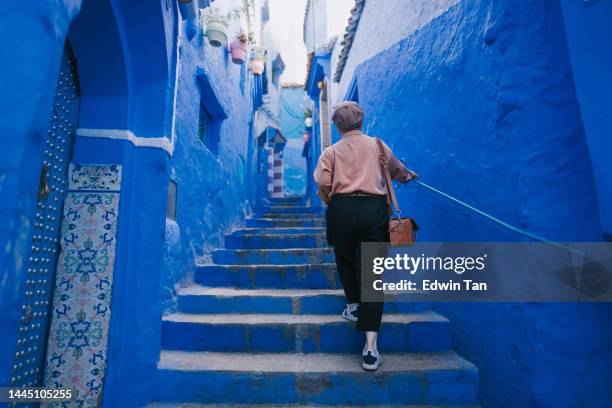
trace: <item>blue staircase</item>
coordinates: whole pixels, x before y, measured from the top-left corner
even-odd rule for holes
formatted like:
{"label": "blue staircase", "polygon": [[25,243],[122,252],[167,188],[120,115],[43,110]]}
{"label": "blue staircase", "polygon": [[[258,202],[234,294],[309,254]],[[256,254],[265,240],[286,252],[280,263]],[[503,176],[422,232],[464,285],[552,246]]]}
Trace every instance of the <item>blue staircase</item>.
{"label": "blue staircase", "polygon": [[414,406],[472,406],[478,403],[478,373],[476,367],[453,352],[448,320],[432,311],[426,303],[387,303],[379,341],[385,362],[376,373],[362,371],[360,353],[363,346],[363,334],[354,330],[354,324],[340,318],[345,301],[333,262],[333,253],[325,242],[323,215],[317,209],[301,206],[299,199],[277,199],[269,207],[257,208],[254,216],[247,221],[247,228],[238,230],[225,237],[225,248],[213,252],[213,264],[197,265],[194,285],[179,290],[178,312],[164,317],[162,324],[162,350],[155,380],[156,395],[150,407],[223,407]]}

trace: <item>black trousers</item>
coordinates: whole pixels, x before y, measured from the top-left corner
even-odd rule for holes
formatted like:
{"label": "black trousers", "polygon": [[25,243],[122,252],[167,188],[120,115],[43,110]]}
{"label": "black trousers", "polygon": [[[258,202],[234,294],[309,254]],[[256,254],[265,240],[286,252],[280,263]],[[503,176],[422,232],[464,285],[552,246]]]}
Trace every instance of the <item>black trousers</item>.
{"label": "black trousers", "polygon": [[[333,198],[326,211],[327,231],[328,243],[334,247],[336,264],[348,303],[360,303],[359,307],[357,329],[365,331],[379,331],[381,322],[384,303],[384,294],[380,294],[380,301],[372,302],[361,302],[361,272],[360,263],[362,242],[389,242],[388,223],[389,218],[387,203],[385,197],[373,196],[338,196]],[[373,274],[366,274],[367,279],[373,281]],[[367,285],[372,282],[363,282]]]}

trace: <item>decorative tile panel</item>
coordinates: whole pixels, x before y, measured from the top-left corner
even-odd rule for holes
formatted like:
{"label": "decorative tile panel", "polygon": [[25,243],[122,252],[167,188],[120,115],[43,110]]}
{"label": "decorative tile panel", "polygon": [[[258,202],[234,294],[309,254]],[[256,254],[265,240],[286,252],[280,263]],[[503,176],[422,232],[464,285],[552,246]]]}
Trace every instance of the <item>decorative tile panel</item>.
{"label": "decorative tile panel", "polygon": [[72,164],[69,169],[69,191],[65,202],[61,230],[61,250],[58,261],[52,309],[52,319],[49,337],[45,375],[45,386],[50,387],[72,388],[77,394],[76,400],[67,403],[46,405],[56,407],[100,407],[106,365],[111,295],[115,255],[122,166],[118,165],[86,165]]}
{"label": "decorative tile panel", "polygon": [[121,165],[111,165],[97,166],[74,164],[70,164],[69,173],[69,190],[91,190],[114,191],[119,191],[121,183]]}

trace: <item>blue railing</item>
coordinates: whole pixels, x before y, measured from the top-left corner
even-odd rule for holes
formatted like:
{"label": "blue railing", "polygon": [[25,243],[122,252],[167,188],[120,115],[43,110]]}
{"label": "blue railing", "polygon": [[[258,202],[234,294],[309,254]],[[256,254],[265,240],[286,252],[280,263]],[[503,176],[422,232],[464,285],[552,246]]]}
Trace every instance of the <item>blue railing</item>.
{"label": "blue railing", "polygon": [[536,241],[554,244],[554,242],[537,234],[534,234],[516,227],[469,204],[423,182],[418,180],[413,180],[412,182],[448,199],[460,205],[485,218],[490,220],[507,229],[515,233]]}
{"label": "blue railing", "polygon": [[[584,255],[584,253],[570,247],[551,240],[536,234],[523,230],[512,225],[465,202],[453,196],[427,184],[417,179],[410,181],[451,201],[458,204],[479,215],[491,221],[512,232],[532,240],[542,242],[579,255]],[[396,184],[396,190],[400,185]]]}

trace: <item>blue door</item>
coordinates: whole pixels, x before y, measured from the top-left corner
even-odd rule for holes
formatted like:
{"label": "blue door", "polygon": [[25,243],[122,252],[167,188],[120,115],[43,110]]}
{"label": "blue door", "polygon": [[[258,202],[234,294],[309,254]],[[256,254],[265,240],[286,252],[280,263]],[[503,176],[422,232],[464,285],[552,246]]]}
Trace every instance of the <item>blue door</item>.
{"label": "blue door", "polygon": [[40,166],[40,181],[37,199],[37,206],[31,222],[32,230],[27,268],[23,284],[23,297],[17,346],[11,381],[13,386],[40,386],[42,382],[50,316],[54,278],[59,250],[60,227],[63,205],[67,188],[67,169],[78,120],[79,104],[79,89],[75,61],[70,48],[66,46],[62,59],[47,133],[41,138],[43,157]]}

